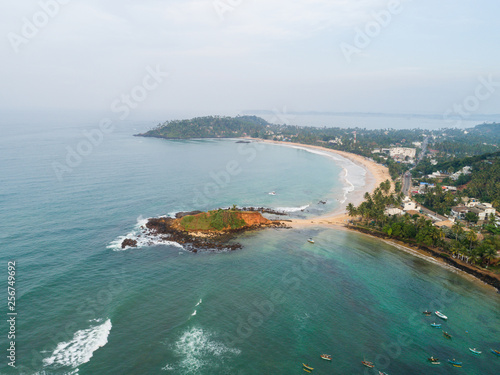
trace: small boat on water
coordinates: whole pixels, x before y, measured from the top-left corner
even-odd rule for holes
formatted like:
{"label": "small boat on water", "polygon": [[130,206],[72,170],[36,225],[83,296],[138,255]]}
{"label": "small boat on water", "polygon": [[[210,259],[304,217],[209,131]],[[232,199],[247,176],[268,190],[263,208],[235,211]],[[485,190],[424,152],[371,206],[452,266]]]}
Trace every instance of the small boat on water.
{"label": "small boat on water", "polygon": [[455,359],[451,360],[449,358],[448,362],[454,366],[457,367],[462,367],[462,362],[456,361]]}
{"label": "small boat on water", "polygon": [[500,352],[499,350],[491,349],[490,349],[492,353],[498,356],[500,356]]}
{"label": "small boat on water", "polygon": [[442,325],[437,323],[431,323],[431,326],[435,328],[441,328]]}
{"label": "small boat on water", "polygon": [[331,355],[323,354],[322,353],[321,358],[325,360],[331,361],[332,359]]}
{"label": "small boat on water", "polygon": [[274,191],[270,192],[269,191],[269,195],[276,195],[276,192]]}
{"label": "small boat on water", "polygon": [[308,241],[309,243],[314,244],[315,242],[313,238],[309,238]]}
{"label": "small boat on water", "polygon": [[451,339],[452,337],[453,336],[448,333],[444,331],[443,332],[443,336],[446,338]]}
{"label": "small boat on water", "polygon": [[432,355],[431,357],[427,359],[434,365],[439,365],[440,363],[438,358],[434,358]]}
{"label": "small boat on water", "polygon": [[309,372],[314,370],[315,369],[303,363],[303,366],[304,370],[308,370]]}
{"label": "small boat on water", "polygon": [[483,353],[475,348],[469,348],[469,350],[473,353],[479,355]]}
{"label": "small boat on water", "polygon": [[372,368],[374,367],[374,364],[372,362],[363,360],[362,363],[363,365],[367,367]]}
{"label": "small boat on water", "polygon": [[427,311],[427,310],[423,312],[424,315],[429,316],[433,313],[431,311]]}
{"label": "small boat on water", "polygon": [[446,316],[442,313],[438,311],[436,311],[435,314],[440,318],[444,320],[446,320],[449,318]]}

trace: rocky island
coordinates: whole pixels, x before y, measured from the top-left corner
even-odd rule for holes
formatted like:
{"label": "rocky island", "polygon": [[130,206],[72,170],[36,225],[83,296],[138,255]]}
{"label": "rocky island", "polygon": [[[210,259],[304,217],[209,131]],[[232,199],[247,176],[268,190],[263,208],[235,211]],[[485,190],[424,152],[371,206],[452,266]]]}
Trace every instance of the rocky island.
{"label": "rocky island", "polygon": [[[194,252],[201,250],[233,250],[241,248],[241,244],[232,241],[237,233],[269,227],[280,228],[286,228],[286,225],[281,221],[270,220],[266,218],[258,211],[249,211],[234,208],[230,209],[220,209],[204,212],[199,211],[178,213],[175,218],[167,217],[150,218],[145,225],[143,235],[154,237],[158,237],[181,244],[188,250]],[[121,245],[123,247],[133,247],[137,246],[137,241],[132,239],[124,239]]]}

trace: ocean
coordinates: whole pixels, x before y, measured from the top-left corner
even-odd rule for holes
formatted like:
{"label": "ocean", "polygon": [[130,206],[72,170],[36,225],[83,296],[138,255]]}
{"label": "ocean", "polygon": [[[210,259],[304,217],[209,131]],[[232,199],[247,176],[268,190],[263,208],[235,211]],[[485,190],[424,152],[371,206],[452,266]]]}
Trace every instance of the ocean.
{"label": "ocean", "polygon": [[[477,281],[364,235],[331,228],[271,229],[242,234],[238,239],[244,248],[230,252],[187,252],[179,244],[141,242],[138,248],[121,249],[118,245],[124,237],[138,237],[140,225],[149,217],[196,209],[203,210],[234,205],[280,208],[294,217],[308,218],[340,209],[349,191],[367,181],[364,172],[354,165],[300,149],[258,143],[242,144],[232,140],[171,141],[132,136],[156,124],[142,122],[116,123],[111,132],[98,134],[99,123],[73,122],[38,125],[37,121],[2,125],[0,202],[2,227],[0,256],[3,269],[4,320],[0,342],[4,355],[0,365],[0,374],[302,374],[302,363],[310,364],[316,374],[376,373],[362,366],[362,359],[373,361],[377,369],[390,374],[454,374],[459,371],[469,374],[499,374],[500,358],[490,353],[490,348],[500,349],[500,295]],[[7,302],[8,261],[15,262],[15,369],[7,365],[10,344]],[[449,318],[447,322],[420,314],[427,309],[443,311]],[[462,370],[447,364],[447,358],[464,362]],[[442,360],[439,366],[430,365],[426,360],[431,355]],[[469,352],[469,346],[484,351],[478,356]],[[331,363],[319,358],[323,354],[332,354]],[[433,321],[443,323],[443,329],[431,328]],[[443,337],[442,329],[453,335],[451,341]],[[314,236],[315,245],[306,240]]]}

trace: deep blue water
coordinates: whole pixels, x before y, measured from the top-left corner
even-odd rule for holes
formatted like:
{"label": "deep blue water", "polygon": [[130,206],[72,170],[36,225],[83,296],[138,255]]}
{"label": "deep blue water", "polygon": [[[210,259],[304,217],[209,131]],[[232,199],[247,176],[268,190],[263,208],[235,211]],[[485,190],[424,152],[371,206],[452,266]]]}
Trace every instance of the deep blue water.
{"label": "deep blue water", "polygon": [[[302,218],[336,209],[343,194],[342,169],[333,160],[301,150],[269,145],[238,144],[233,140],[168,141],[131,136],[155,124],[141,123],[121,124],[71,167],[66,164],[68,149],[76,150],[96,124],[75,123],[38,126],[34,123],[6,127],[0,142],[1,263],[5,273],[2,297],[7,314],[7,261],[16,260],[17,321],[16,326],[16,371],[7,366],[5,357],[0,366],[1,374],[300,374],[302,361],[310,364],[318,374],[376,373],[361,366],[363,358],[374,361],[377,368],[391,374],[456,374],[500,374],[500,358],[489,353],[490,346],[500,349],[500,295],[468,278],[363,235],[325,228],[267,230],[241,235],[242,250],[224,253],[190,253],[175,245],[146,246],[117,252],[112,242],[134,231],[140,219],[184,210],[210,209],[234,204],[292,209]],[[442,326],[454,336],[451,342],[429,324],[439,318],[421,316],[424,309],[440,309],[450,318]],[[4,318],[0,346],[6,353],[8,324]],[[443,360],[440,366],[430,366],[425,360],[430,354]],[[460,370],[444,362],[451,357],[465,362]],[[333,356],[332,362],[323,361],[318,357],[325,352]],[[467,348],[476,347],[484,353],[475,357]],[[58,177],[53,166],[69,167]],[[313,246],[305,240],[312,235],[317,242]],[[328,205],[318,204],[319,199],[328,199]]]}

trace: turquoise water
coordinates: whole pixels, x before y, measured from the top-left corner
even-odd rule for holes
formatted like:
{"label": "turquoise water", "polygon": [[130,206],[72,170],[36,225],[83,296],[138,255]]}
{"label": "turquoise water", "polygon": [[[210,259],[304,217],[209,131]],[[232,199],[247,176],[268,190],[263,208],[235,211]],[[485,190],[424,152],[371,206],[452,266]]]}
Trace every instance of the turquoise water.
{"label": "turquoise water", "polygon": [[[43,127],[22,124],[5,132],[0,144],[2,153],[0,203],[2,224],[0,257],[6,274],[8,260],[17,261],[16,371],[1,362],[1,374],[301,374],[301,362],[309,363],[317,374],[376,373],[361,366],[363,358],[374,361],[377,368],[391,374],[436,373],[499,374],[500,359],[488,352],[490,347],[500,348],[500,296],[479,283],[366,236],[332,229],[316,228],[260,231],[241,235],[242,250],[224,253],[189,253],[174,245],[145,246],[118,252],[111,246],[114,240],[133,231],[140,219],[185,210],[213,208],[235,204],[293,209],[295,215],[305,217],[336,209],[343,193],[340,178],[343,169],[327,158],[300,150],[274,146],[240,145],[231,140],[173,141],[132,137],[150,124],[122,124],[59,180],[53,170],[52,162],[64,163],[68,147],[75,149],[83,139],[82,132],[96,125],[77,124]],[[450,342],[429,325],[438,318],[421,316],[424,309],[442,310],[450,319],[442,325],[454,337]],[[445,363],[448,358],[462,360],[465,366],[460,370]],[[7,349],[7,321],[3,324],[0,347]],[[443,360],[440,366],[427,365],[426,359],[430,354]],[[332,362],[321,361],[319,354],[332,354]],[[467,348],[476,347],[484,353],[475,357]],[[317,242],[313,246],[305,240],[312,235]],[[319,199],[328,199],[328,205],[317,204]],[[1,297],[7,302],[6,286]]]}

